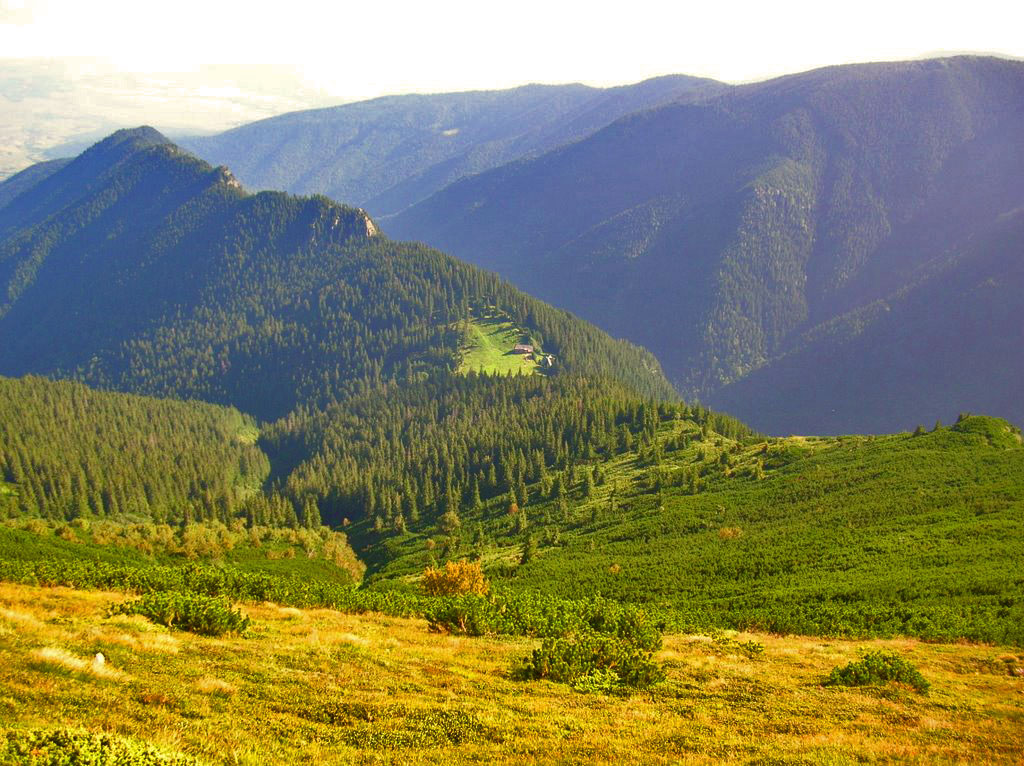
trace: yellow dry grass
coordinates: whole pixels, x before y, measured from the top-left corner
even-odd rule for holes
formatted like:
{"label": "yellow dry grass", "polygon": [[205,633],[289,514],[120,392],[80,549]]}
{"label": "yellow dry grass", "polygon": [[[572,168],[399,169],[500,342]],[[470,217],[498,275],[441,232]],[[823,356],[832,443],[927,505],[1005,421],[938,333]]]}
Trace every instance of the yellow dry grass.
{"label": "yellow dry grass", "polygon": [[[860,642],[737,634],[720,637],[670,635],[661,654],[670,680],[657,690],[627,698],[580,694],[559,683],[513,681],[508,671],[537,644],[529,640],[461,637],[430,633],[422,620],[346,615],[329,610],[286,610],[269,603],[242,607],[256,623],[248,638],[204,638],[104,616],[106,607],[123,595],[0,584],[0,623],[10,631],[0,642],[0,713],[8,726],[80,726],[92,731],[109,731],[190,753],[210,763],[705,763],[1020,763],[1024,738],[1024,680],[1006,674],[1007,658],[1021,660],[1018,649],[963,645],[933,645],[910,640]],[[926,697],[900,686],[860,689],[823,688],[821,682],[834,665],[848,662],[868,648],[892,648],[911,660],[933,684]],[[113,681],[81,669],[99,651],[123,677]],[[143,641],[152,634],[175,640],[176,651],[155,651]],[[764,644],[764,657],[751,660],[739,647],[749,640]]]}

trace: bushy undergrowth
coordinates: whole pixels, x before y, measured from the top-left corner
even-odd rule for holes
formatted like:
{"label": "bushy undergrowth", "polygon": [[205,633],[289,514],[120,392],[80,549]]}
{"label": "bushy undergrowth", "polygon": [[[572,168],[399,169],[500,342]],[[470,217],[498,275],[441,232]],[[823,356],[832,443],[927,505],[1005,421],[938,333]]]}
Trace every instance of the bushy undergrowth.
{"label": "bushy undergrowth", "polygon": [[385,750],[416,747],[433,747],[484,741],[502,742],[505,736],[501,731],[485,724],[475,714],[460,710],[443,708],[417,709],[402,704],[374,705],[329,699],[314,702],[295,711],[297,715],[309,721],[341,727],[344,739],[350,746],[366,750]]}
{"label": "bushy undergrowth", "polygon": [[12,730],[0,731],[0,765],[5,766],[69,766],[73,765],[92,766],[199,766],[199,762],[193,758],[181,754],[162,751],[151,746],[106,733],[95,734],[78,730],[62,728],[49,730]]}
{"label": "bushy undergrowth", "polygon": [[[78,518],[69,523],[37,518],[17,518],[3,521],[0,530],[24,530],[40,538],[39,543],[44,548],[57,537],[66,544],[91,546],[89,554],[94,553],[97,546],[110,549],[115,557],[118,551],[137,551],[145,556],[156,556],[164,559],[181,557],[191,561],[232,558],[243,552],[251,558],[273,560],[298,557],[329,562],[347,574],[353,583],[361,580],[366,568],[353,551],[345,534],[322,526],[315,528],[282,528],[267,526],[246,526],[242,519],[236,519],[229,525],[216,521],[207,521],[178,526],[161,523]],[[9,534],[2,547],[9,548],[12,543]]]}
{"label": "bushy undergrowth", "polygon": [[661,648],[662,627],[641,609],[600,598],[572,601],[528,593],[500,593],[485,597],[472,595],[436,600],[425,610],[424,615],[434,629],[476,635],[499,634],[544,637],[566,637],[571,635],[596,633],[613,636],[651,651]]}
{"label": "bushy undergrowth", "polygon": [[73,560],[25,562],[0,559],[0,580],[37,585],[118,590],[144,594],[173,593],[225,598],[233,601],[270,602],[303,608],[325,607],[352,614],[377,613],[400,617],[424,616],[434,629],[476,636],[494,634],[545,637],[562,637],[583,633],[597,633],[619,637],[651,651],[659,649],[664,626],[641,609],[604,599],[566,600],[526,593],[493,593],[486,596],[475,595],[428,597],[400,591],[377,591],[323,581],[273,575],[194,563],[181,566],[131,566]]}
{"label": "bushy undergrowth", "polygon": [[47,586],[60,585],[72,587],[118,590],[133,593],[176,592],[225,597],[233,601],[272,602],[295,607],[326,607],[349,613],[377,612],[393,616],[419,616],[423,611],[424,598],[410,594],[364,590],[353,586],[315,579],[283,576],[196,563],[179,566],[130,566],[91,561],[12,561],[0,559],[0,580]]}
{"label": "bushy undergrowth", "polygon": [[876,651],[867,653],[860,661],[850,663],[845,666],[834,668],[824,685],[833,686],[862,686],[877,685],[892,681],[908,684],[920,693],[927,693],[931,685],[911,663],[893,652]]}
{"label": "bushy undergrowth", "polygon": [[546,679],[572,684],[582,691],[615,691],[617,686],[623,690],[645,688],[665,680],[665,671],[654,659],[651,651],[630,641],[604,635],[589,634],[564,638],[547,638],[533,653],[521,671],[523,678]]}
{"label": "bushy undergrowth", "polygon": [[110,614],[141,615],[154,622],[169,627],[208,636],[219,636],[229,633],[243,634],[250,625],[250,619],[234,608],[229,601],[223,597],[174,592],[146,593],[142,598],[116,605],[110,609]]}

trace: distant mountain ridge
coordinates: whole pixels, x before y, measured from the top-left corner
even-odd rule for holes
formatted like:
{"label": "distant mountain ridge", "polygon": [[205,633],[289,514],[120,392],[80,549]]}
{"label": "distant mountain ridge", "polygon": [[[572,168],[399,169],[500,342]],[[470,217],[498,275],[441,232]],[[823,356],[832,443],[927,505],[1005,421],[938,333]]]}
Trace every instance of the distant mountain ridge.
{"label": "distant mountain ridge", "polygon": [[[1006,381],[1003,370],[1020,368],[1019,328],[1002,326],[985,305],[962,302],[962,321],[943,324],[950,345],[977,349],[983,337],[1011,330],[1010,355],[985,357],[953,375],[933,375],[938,359],[925,347],[900,342],[869,307],[902,299],[914,285],[938,284],[955,264],[994,262],[979,253],[998,231],[1013,253],[1024,247],[1003,223],[1024,205],[1024,63],[996,58],[960,57],[925,61],[833,67],[732,88],[697,102],[671,104],[625,117],[581,141],[456,182],[385,223],[391,235],[422,240],[506,276],[534,293],[653,350],[684,394],[695,395],[772,432],[891,431],[970,408],[1024,421],[1024,404],[1007,389],[994,390],[989,381]],[[842,319],[848,333],[871,338],[876,354],[898,356],[906,375],[876,374],[884,365],[858,368],[853,342],[833,349],[822,338]],[[980,283],[995,278],[1008,313],[1022,308],[1013,270],[996,274],[972,273]],[[919,334],[938,316],[915,311]],[[846,371],[840,387],[827,374],[831,364]],[[785,377],[785,395],[770,392]]]}
{"label": "distant mountain ridge", "polygon": [[697,98],[720,92],[730,86],[702,78],[672,75],[623,86],[602,89],[579,85],[529,85],[507,90],[385,97],[335,107],[291,113],[245,125],[217,135],[183,140],[183,145],[212,163],[230,165],[246,186],[286,190],[295,193],[320,193],[365,207],[378,217],[396,213],[460,178],[585,137],[621,116],[677,100]]}

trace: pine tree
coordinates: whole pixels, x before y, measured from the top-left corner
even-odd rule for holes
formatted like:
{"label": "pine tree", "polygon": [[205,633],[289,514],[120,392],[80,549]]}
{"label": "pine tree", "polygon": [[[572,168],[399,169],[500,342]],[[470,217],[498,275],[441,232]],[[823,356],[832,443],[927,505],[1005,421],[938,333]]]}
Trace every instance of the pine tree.
{"label": "pine tree", "polygon": [[535,537],[531,534],[526,534],[522,546],[520,560],[520,564],[525,564],[532,560],[536,556],[538,547]]}

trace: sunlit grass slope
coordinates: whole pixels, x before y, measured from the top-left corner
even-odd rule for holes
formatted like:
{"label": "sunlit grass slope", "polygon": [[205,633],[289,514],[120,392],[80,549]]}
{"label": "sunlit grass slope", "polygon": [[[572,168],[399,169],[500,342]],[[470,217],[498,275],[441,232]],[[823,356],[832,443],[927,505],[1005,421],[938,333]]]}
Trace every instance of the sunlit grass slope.
{"label": "sunlit grass slope", "polygon": [[[1024,731],[1024,681],[1013,674],[1024,659],[1017,650],[965,645],[929,645],[914,641],[856,642],[738,635],[765,645],[763,655],[752,660],[737,650],[738,642],[712,636],[669,635],[659,658],[667,664],[668,682],[649,692],[628,698],[581,694],[557,683],[513,681],[510,671],[536,645],[529,640],[455,637],[428,632],[424,621],[277,607],[271,604],[241,606],[256,624],[247,637],[212,639],[156,627],[140,617],[104,617],[108,607],[125,599],[119,594],[4,584],[0,586],[0,721],[13,730],[77,726],[91,732],[110,732],[190,755],[210,764],[323,763],[715,763],[725,761],[824,764],[871,762],[1018,762]],[[821,686],[832,668],[880,647],[894,649],[916,665],[932,685],[926,696],[896,684],[858,689]],[[106,658],[100,670],[93,659],[98,652]]]}
{"label": "sunlit grass slope", "polygon": [[458,370],[462,375],[471,371],[492,374],[533,374],[539,367],[532,354],[513,353],[514,345],[523,342],[523,332],[507,317],[499,313],[491,312],[467,322],[463,323],[463,342],[460,350],[462,355]]}

